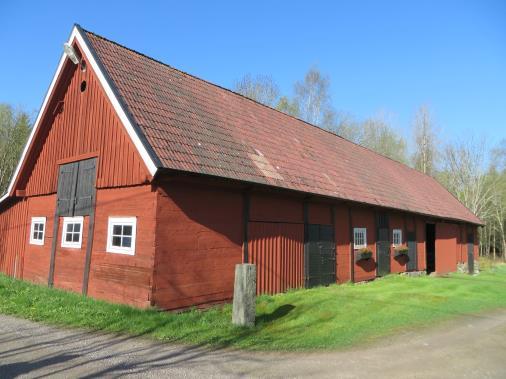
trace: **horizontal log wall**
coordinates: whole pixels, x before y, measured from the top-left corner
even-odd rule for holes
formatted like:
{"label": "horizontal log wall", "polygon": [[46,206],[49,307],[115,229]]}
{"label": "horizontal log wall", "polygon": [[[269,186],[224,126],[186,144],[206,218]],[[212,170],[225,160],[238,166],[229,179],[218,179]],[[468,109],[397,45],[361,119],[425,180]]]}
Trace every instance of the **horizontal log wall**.
{"label": "horizontal log wall", "polygon": [[231,300],[233,293],[235,265],[242,262],[242,252],[243,230],[242,224],[243,200],[241,192],[176,183],[169,183],[160,185],[158,190],[156,236],[156,249],[153,296],[154,304],[161,308],[172,309],[219,301]]}

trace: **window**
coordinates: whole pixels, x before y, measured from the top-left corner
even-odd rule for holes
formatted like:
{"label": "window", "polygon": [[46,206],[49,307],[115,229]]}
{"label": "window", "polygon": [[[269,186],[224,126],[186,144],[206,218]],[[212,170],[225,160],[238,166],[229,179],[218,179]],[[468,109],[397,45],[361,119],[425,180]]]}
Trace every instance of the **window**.
{"label": "window", "polygon": [[82,235],[83,217],[64,217],[63,226],[62,240],[61,247],[74,248],[80,249],[82,245]]}
{"label": "window", "polygon": [[354,249],[358,249],[367,247],[366,229],[367,228],[354,228]]}
{"label": "window", "polygon": [[136,227],[136,217],[126,217],[122,218],[118,217],[109,217],[108,229],[107,252],[134,255],[135,251]]}
{"label": "window", "polygon": [[400,229],[393,229],[393,240],[392,238],[393,244],[394,246],[398,246],[402,244],[402,230]]}
{"label": "window", "polygon": [[44,217],[32,217],[31,221],[30,238],[30,244],[37,245],[43,245],[44,243],[45,230],[46,218]]}

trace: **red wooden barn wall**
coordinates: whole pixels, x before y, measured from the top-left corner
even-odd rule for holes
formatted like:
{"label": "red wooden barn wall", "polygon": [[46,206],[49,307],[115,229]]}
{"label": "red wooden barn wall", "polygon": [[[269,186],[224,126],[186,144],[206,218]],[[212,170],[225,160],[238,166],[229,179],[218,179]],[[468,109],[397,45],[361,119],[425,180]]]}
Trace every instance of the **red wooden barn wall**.
{"label": "red wooden barn wall", "polygon": [[[304,286],[304,241],[303,204],[301,199],[296,197],[265,193],[251,193],[250,198],[250,211],[248,227],[248,246],[249,262],[257,265],[257,294],[271,294],[285,291],[290,288],[300,288]],[[314,220],[323,217],[320,209],[314,209],[311,213]]]}
{"label": "red wooden barn wall", "polygon": [[[0,269],[4,272],[38,283],[47,284],[51,249],[58,169],[58,165],[71,161],[96,156],[98,160],[97,173],[97,203],[94,238],[88,292],[90,296],[144,307],[151,303],[151,292],[155,242],[154,235],[156,193],[146,183],[150,178],[147,170],[130,138],[122,125],[90,65],[84,73],[78,66],[67,62],[60,75],[40,124],[31,149],[15,189],[25,189],[26,199],[9,201],[12,205],[0,205]],[[54,283],[55,287],[81,292],[89,219],[85,216],[82,249],[66,249],[61,247],[62,220],[61,219],[56,244]],[[109,216],[137,216],[137,248],[134,256],[106,253],[106,238]],[[45,244],[41,246],[29,244],[29,227],[32,217],[46,217]],[[80,86],[83,81],[87,82],[86,90],[81,93]]]}
{"label": "red wooden barn wall", "polygon": [[[151,303],[155,249],[156,207],[157,195],[150,185],[123,188],[103,189],[97,191],[97,202],[95,222],[95,229],[88,292],[90,296],[120,303],[126,303],[142,307],[148,307]],[[108,219],[110,216],[125,217],[137,216],[135,255],[116,254],[106,252]]]}
{"label": "red wooden barn wall", "polygon": [[286,291],[291,288],[302,288],[304,285],[304,224],[291,223],[250,222],[248,234],[249,240],[249,248],[250,258],[249,262],[255,264],[257,268],[257,294],[265,293],[272,294]]}
{"label": "red wooden barn wall", "polygon": [[[351,211],[351,222],[352,228],[367,228],[366,234],[367,240],[367,248],[373,252],[373,259],[369,260],[362,260],[354,263],[354,281],[359,282],[374,279],[376,276],[376,227],[375,214],[373,208],[363,207],[354,207]],[[350,240],[353,245],[352,237],[350,234]]]}
{"label": "red wooden barn wall", "polygon": [[29,226],[27,222],[27,202],[22,200],[7,200],[6,203],[0,205],[0,271],[5,273],[10,276],[18,278],[22,277],[23,266],[24,250],[26,238],[29,232]]}
{"label": "red wooden barn wall", "polygon": [[[59,83],[55,86],[53,96],[40,126],[37,141],[22,172],[27,173],[22,176],[17,188],[26,188],[26,196],[56,193],[58,166],[59,161],[85,154],[94,153],[99,156],[97,171],[97,188],[124,186],[145,183],[150,175],[121,123],[90,65],[87,65],[87,69],[84,73],[75,65],[68,62],[61,74]],[[82,81],[87,81],[86,91],[81,92],[80,88]],[[62,112],[55,112],[57,106],[63,100]]]}
{"label": "red wooden barn wall", "polygon": [[[47,285],[50,261],[50,254],[53,235],[54,208],[56,203],[56,195],[48,195],[44,196],[31,197],[27,199],[28,205],[28,211],[27,224],[30,225],[32,217],[46,217],[46,224],[44,240],[44,244],[42,246],[29,244],[29,238],[28,231],[24,237],[25,249],[23,279],[36,283]],[[82,274],[78,277],[82,278]]]}
{"label": "red wooden barn wall", "polygon": [[436,272],[441,274],[456,271],[457,265],[456,259],[457,255],[457,237],[459,234],[458,226],[454,224],[442,223],[436,223]]}
{"label": "red wooden barn wall", "polygon": [[161,184],[158,189],[156,220],[156,247],[153,296],[153,302],[161,308],[170,309],[218,301],[228,300],[232,298],[235,269],[235,265],[242,262],[242,243],[243,239],[242,222],[243,200],[240,192],[218,189],[211,186],[198,186],[173,182]]}

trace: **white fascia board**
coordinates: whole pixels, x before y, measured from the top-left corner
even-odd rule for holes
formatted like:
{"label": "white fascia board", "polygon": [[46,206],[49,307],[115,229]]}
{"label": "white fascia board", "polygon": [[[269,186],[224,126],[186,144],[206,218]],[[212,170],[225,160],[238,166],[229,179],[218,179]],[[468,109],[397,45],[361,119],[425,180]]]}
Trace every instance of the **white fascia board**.
{"label": "white fascia board", "polygon": [[[76,26],[74,26],[68,42],[71,46],[76,39],[87,61],[92,67],[116,112],[149,171],[152,177],[156,174],[158,168],[153,161],[126,114],[125,110],[121,106],[110,85],[99,66],[81,34]],[[12,196],[13,187],[19,174],[21,168],[26,158],[29,148],[40,125],[41,120],[53,91],[66,59],[65,52],[61,57],[56,71],[36,119],[15,171],[5,195],[0,198],[0,203],[10,196]]]}

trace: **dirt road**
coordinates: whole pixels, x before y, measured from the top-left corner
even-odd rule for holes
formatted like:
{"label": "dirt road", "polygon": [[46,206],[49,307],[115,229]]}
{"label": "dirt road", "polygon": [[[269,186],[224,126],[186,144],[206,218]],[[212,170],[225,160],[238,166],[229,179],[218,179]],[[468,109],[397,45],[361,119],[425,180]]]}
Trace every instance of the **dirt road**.
{"label": "dirt road", "polygon": [[117,377],[121,376],[144,377],[331,377],[354,378],[360,377],[417,378],[506,378],[506,311],[463,318],[421,331],[405,333],[368,346],[345,351],[310,353],[257,353],[156,343],[145,339],[122,336],[105,335],[78,330],[60,329],[11,317],[0,315],[0,378],[27,377],[94,377],[98,376]]}

